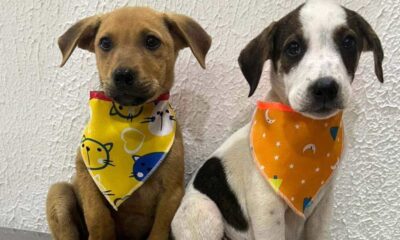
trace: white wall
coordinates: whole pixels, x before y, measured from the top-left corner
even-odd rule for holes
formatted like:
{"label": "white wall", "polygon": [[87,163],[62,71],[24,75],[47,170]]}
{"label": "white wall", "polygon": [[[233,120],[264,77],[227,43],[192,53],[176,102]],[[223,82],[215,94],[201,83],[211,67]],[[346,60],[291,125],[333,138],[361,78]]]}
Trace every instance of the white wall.
{"label": "white wall", "polygon": [[[46,191],[52,182],[69,180],[74,171],[74,157],[81,132],[88,114],[86,106],[89,90],[97,88],[97,77],[94,56],[78,49],[63,69],[58,68],[61,58],[56,42],[57,37],[77,20],[93,14],[128,5],[148,5],[160,10],[175,11],[189,15],[198,20],[213,37],[213,45],[207,61],[208,70],[204,71],[199,67],[189,50],[183,50],[177,64],[176,85],[172,93],[186,142],[187,177],[225,139],[235,130],[248,121],[256,100],[262,97],[267,90],[268,74],[265,74],[255,97],[247,99],[248,87],[239,70],[236,60],[241,49],[273,20],[279,18],[302,2],[301,0],[240,0],[202,1],[106,0],[85,2],[80,0],[65,1],[61,0],[54,1],[2,0],[0,7],[0,191],[0,226],[47,231],[44,210]],[[332,227],[334,239],[400,239],[400,139],[400,85],[397,80],[400,73],[400,18],[400,1],[344,0],[344,5],[358,11],[367,18],[381,37],[387,58],[384,66],[386,81],[382,86],[375,79],[371,54],[364,55],[354,85],[354,101],[346,116],[347,132],[349,139],[349,158],[343,162],[336,190],[335,219]]]}

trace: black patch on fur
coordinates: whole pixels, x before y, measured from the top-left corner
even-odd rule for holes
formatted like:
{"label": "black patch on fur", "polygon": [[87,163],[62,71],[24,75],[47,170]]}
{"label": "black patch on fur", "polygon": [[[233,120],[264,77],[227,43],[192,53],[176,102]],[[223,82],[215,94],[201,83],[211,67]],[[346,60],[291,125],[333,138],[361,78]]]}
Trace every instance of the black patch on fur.
{"label": "black patch on fur", "polygon": [[267,60],[271,58],[271,54],[273,50],[273,37],[276,30],[276,23],[274,22],[260,33],[257,37],[250,41],[247,45],[241,52],[238,61],[242,72],[250,87],[249,97],[253,95],[259,83],[260,78],[262,74],[264,63]]}
{"label": "black patch on fur", "polygon": [[204,165],[200,168],[195,178],[193,183],[194,187],[202,193],[206,195],[215,202],[227,223],[237,230],[242,231],[246,231],[248,228],[248,223],[244,216],[244,215],[235,194],[231,189],[227,181],[225,172],[222,164],[220,158],[213,157],[206,161]]}
{"label": "black patch on fur", "polygon": [[[384,57],[384,54],[380,40],[376,33],[368,22],[360,15],[354,11],[344,8],[347,16],[347,24],[350,29],[356,33],[358,41],[357,44],[359,55],[361,51],[372,51],[374,55],[375,69],[375,73],[379,81],[383,83],[384,79],[382,66]],[[358,64],[358,58],[357,61]]]}
{"label": "black patch on fur", "polygon": [[[303,4],[287,15],[278,21],[272,23],[266,28],[256,37],[248,43],[246,47],[241,52],[238,61],[242,72],[250,87],[249,97],[253,95],[259,83],[265,61],[271,59],[274,70],[287,73],[300,62],[306,52],[307,46],[306,42],[303,38],[302,26],[299,17],[299,13],[304,4]],[[286,54],[286,47],[295,40],[300,45],[303,50],[301,54],[295,57],[291,57]],[[281,62],[281,68],[278,70],[278,62]]]}
{"label": "black patch on fur", "polygon": [[[273,63],[274,71],[281,71],[287,73],[300,62],[304,55],[307,50],[307,44],[303,36],[304,36],[300,19],[300,11],[304,4],[303,4],[278,21],[277,25],[277,29],[274,36],[273,41],[273,45],[274,47],[271,58]],[[293,40],[299,43],[302,49],[302,53],[298,56],[294,57],[289,57],[286,53],[286,48]],[[278,70],[278,63],[280,60],[281,66]]]}
{"label": "black patch on fur", "polygon": [[[362,47],[363,42],[362,38],[360,38],[358,34],[357,34],[349,28],[344,26],[341,26],[335,30],[333,38],[336,45],[336,47],[340,53],[343,62],[346,68],[348,73],[352,78],[353,79],[357,68],[359,57],[361,53],[363,46]],[[347,37],[348,36],[353,37],[356,42],[355,47],[351,49],[345,49],[342,45],[343,40]]]}

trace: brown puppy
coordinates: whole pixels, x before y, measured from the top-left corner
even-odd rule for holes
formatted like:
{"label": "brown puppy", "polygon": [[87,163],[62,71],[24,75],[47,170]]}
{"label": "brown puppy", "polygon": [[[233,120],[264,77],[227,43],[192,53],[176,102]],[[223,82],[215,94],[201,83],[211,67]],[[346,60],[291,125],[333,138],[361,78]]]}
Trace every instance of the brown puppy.
{"label": "brown puppy", "polygon": [[[102,15],[89,17],[78,22],[59,38],[59,46],[63,54],[62,67],[77,46],[95,53],[99,72],[101,86],[107,95],[122,105],[140,105],[154,100],[161,94],[169,91],[173,84],[175,63],[179,50],[189,46],[201,66],[205,68],[205,57],[211,45],[211,39],[201,26],[190,18],[182,15],[160,13],[148,8],[135,8],[131,7],[121,9]],[[106,201],[89,174],[79,151],[76,160],[76,175],[72,183],[57,183],[50,188],[47,200],[47,217],[50,229],[55,239],[155,239],[168,239],[171,221],[183,195],[184,184],[183,179],[184,172],[183,145],[181,134],[178,128],[174,143],[168,155],[156,172],[115,211]]]}

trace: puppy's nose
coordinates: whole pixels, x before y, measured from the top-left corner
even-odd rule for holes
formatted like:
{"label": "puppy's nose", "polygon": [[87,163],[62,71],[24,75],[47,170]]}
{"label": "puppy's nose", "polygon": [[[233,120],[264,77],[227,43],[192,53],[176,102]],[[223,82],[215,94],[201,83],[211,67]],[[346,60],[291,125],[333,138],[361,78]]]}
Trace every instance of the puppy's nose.
{"label": "puppy's nose", "polygon": [[136,76],[135,72],[128,68],[119,68],[115,70],[113,74],[113,77],[115,84],[118,88],[122,88],[132,86],[136,78]]}
{"label": "puppy's nose", "polygon": [[319,101],[323,101],[325,102],[334,100],[337,96],[339,88],[339,86],[337,82],[333,78],[329,77],[323,77],[325,78],[321,78],[314,83],[311,88],[312,94],[315,100]]}

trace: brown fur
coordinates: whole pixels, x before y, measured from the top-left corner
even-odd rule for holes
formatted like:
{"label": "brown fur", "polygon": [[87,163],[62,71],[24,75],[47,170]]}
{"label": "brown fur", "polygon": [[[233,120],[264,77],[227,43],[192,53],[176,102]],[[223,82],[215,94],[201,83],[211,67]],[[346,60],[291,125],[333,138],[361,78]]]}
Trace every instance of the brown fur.
{"label": "brown fur", "polygon": [[[125,94],[136,96],[145,95],[147,102],[152,101],[159,95],[170,90],[173,84],[175,62],[179,51],[185,47],[190,47],[201,66],[205,68],[205,57],[211,44],[211,40],[207,33],[193,20],[183,15],[160,13],[147,8],[122,8],[107,14],[86,18],[73,25],[59,40],[59,46],[63,55],[62,67],[77,46],[95,53],[102,87],[106,94],[111,97],[117,96],[120,90],[116,89],[113,82],[112,74],[115,69],[121,67],[133,68],[138,74],[136,89],[128,89]],[[114,211],[109,205],[94,183],[85,166],[79,151],[76,160],[76,174],[72,183],[57,183],[50,187],[47,200],[47,218],[50,229],[55,239],[153,239],[168,239],[170,223],[179,205],[184,192],[184,170],[183,143],[181,133],[178,127],[174,144],[164,162],[151,177],[120,206],[118,211]],[[155,51],[150,51],[144,47],[144,38],[149,34],[153,35],[161,40],[162,44],[160,48]],[[113,50],[106,52],[99,48],[99,41],[104,36],[109,36],[113,41]]]}

